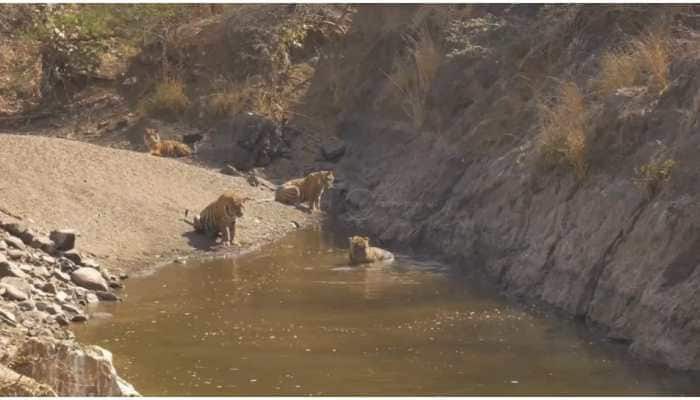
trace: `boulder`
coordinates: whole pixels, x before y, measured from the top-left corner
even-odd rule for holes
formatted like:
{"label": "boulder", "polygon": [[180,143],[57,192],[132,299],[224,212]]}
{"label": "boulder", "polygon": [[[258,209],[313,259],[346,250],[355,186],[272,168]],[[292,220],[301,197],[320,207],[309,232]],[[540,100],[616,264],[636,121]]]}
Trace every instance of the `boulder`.
{"label": "boulder", "polygon": [[30,246],[34,248],[40,249],[48,253],[52,253],[55,249],[55,245],[53,241],[49,238],[45,236],[35,236],[31,242],[30,241]]}
{"label": "boulder", "polygon": [[21,250],[25,250],[26,246],[23,241],[19,238],[14,236],[7,236],[4,240],[7,244],[9,246],[16,249]]}
{"label": "boulder", "polygon": [[88,293],[85,298],[88,304],[94,304],[99,303],[100,299],[98,297],[95,293]]}
{"label": "boulder", "polygon": [[31,338],[22,344],[18,350],[18,357],[29,360],[21,366],[21,370],[17,371],[53,388],[59,396],[138,396],[133,387],[121,379],[117,374],[112,361],[112,354],[108,351],[97,346],[87,346],[68,341],[60,341],[46,337],[40,338]]}
{"label": "boulder", "polygon": [[103,291],[96,291],[95,293],[99,300],[104,301],[118,301],[119,299],[114,293]]}
{"label": "boulder", "polygon": [[28,299],[31,292],[31,285],[27,283],[24,279],[15,277],[5,277],[0,280],[0,287],[2,287],[6,290],[4,294],[5,297],[11,300],[22,301]]}
{"label": "boulder", "polygon": [[9,277],[27,278],[27,274],[22,271],[21,269],[14,264],[6,260],[2,254],[0,254],[0,278]]}
{"label": "boulder", "polygon": [[56,250],[67,251],[73,249],[75,245],[77,233],[75,230],[69,229],[62,229],[58,230],[55,230],[50,233],[49,238],[54,242]]}
{"label": "boulder", "polygon": [[344,155],[346,150],[346,146],[344,142],[339,141],[337,142],[327,143],[321,146],[321,153],[325,160],[332,162],[336,162]]}
{"label": "boulder", "polygon": [[82,267],[72,272],[71,277],[72,281],[78,285],[87,289],[93,290],[108,291],[108,284],[102,276],[99,271],[89,267]]}
{"label": "boulder", "polygon": [[71,261],[77,265],[82,265],[83,263],[82,256],[74,249],[62,253],[62,256]]}
{"label": "boulder", "polygon": [[20,239],[27,244],[31,243],[35,235],[31,230],[21,223],[11,223],[4,226],[5,230],[14,236]]}

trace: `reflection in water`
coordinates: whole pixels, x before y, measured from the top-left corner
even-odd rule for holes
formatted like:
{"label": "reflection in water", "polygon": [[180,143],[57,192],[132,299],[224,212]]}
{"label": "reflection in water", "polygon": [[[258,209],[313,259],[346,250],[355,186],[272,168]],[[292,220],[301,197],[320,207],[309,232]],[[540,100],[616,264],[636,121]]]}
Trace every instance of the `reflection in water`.
{"label": "reflection in water", "polygon": [[[103,316],[75,329],[80,340],[101,345],[113,351],[118,370],[144,394],[159,395],[389,394],[620,394],[699,393],[693,377],[637,364],[628,359],[620,347],[592,339],[576,324],[542,316],[505,303],[494,290],[477,278],[461,275],[442,265],[399,256],[393,264],[347,267],[347,236],[340,237],[321,230],[298,232],[278,244],[241,258],[168,266],[154,275],[130,281],[122,304],[102,304],[95,311]],[[105,319],[103,313],[112,313],[114,317]]]}

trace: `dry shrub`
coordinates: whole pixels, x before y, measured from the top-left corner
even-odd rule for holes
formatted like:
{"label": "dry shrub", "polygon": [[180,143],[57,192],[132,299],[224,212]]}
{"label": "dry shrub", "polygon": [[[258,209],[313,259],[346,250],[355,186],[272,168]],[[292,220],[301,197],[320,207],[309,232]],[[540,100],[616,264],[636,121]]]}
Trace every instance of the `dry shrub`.
{"label": "dry shrub", "polygon": [[191,102],[185,92],[185,87],[183,82],[177,79],[169,78],[162,81],[157,84],[153,93],[141,101],[138,106],[139,111],[147,115],[175,119],[187,110]]}
{"label": "dry shrub", "polygon": [[649,196],[654,196],[659,192],[663,184],[670,180],[673,170],[677,164],[676,161],[663,155],[665,148],[663,148],[655,154],[647,164],[635,169],[637,176],[634,180],[638,187],[646,190]]}
{"label": "dry shrub", "polygon": [[421,127],[427,115],[427,98],[434,78],[442,60],[442,55],[430,34],[425,28],[417,32],[417,37],[412,40],[414,45],[411,52],[407,57],[399,59],[395,62],[392,74],[387,76],[397,90],[402,99],[401,106],[406,116],[410,118],[416,128]]}
{"label": "dry shrub", "polygon": [[227,83],[220,92],[211,95],[207,103],[207,114],[212,117],[217,118],[222,118],[234,115],[245,110],[250,93],[245,86],[232,83]]}
{"label": "dry shrub", "polygon": [[601,58],[601,70],[597,82],[598,90],[604,95],[608,95],[623,87],[647,85],[652,91],[661,92],[668,86],[668,76],[671,60],[670,41],[666,35],[658,33],[649,33],[638,39],[633,40],[630,44],[621,49],[606,52]]}
{"label": "dry shrub", "polygon": [[568,81],[560,85],[558,96],[552,101],[540,103],[539,107],[540,127],[538,139],[538,148],[544,160],[556,164],[564,163],[572,167],[577,178],[582,180],[586,175],[588,167],[586,160],[587,142],[587,126],[589,117],[582,93],[574,82]]}

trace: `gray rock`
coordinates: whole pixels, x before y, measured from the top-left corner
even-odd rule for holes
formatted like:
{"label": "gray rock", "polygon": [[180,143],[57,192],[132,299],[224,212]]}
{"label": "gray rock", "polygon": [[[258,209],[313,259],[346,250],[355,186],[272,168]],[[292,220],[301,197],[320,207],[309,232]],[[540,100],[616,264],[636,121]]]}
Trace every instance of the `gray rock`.
{"label": "gray rock", "polygon": [[0,320],[1,320],[7,323],[12,326],[16,326],[17,324],[17,320],[14,314],[11,312],[2,308],[0,308]]}
{"label": "gray rock", "polygon": [[30,241],[30,246],[34,248],[40,249],[46,252],[51,253],[55,250],[55,244],[50,238],[43,236],[35,236],[31,242]]}
{"label": "gray rock", "polygon": [[82,312],[81,309],[74,305],[69,303],[67,303],[61,305],[62,309],[70,313],[75,314],[79,314]]}
{"label": "gray rock", "polygon": [[31,300],[24,300],[26,301],[21,301],[18,305],[19,309],[23,311],[31,311],[35,309],[35,303]]}
{"label": "gray rock", "polygon": [[0,238],[0,251],[3,251],[7,249],[7,244],[1,236]]}
{"label": "gray rock", "polygon": [[58,291],[55,296],[55,298],[58,302],[62,303],[67,301],[69,298],[68,294],[63,291]]}
{"label": "gray rock", "polygon": [[31,230],[24,225],[20,223],[11,223],[4,226],[5,230],[14,236],[20,239],[25,243],[31,243],[35,235]]}
{"label": "gray rock", "polygon": [[98,297],[95,293],[88,293],[85,297],[86,302],[89,304],[94,304],[99,303],[100,299]]}
{"label": "gray rock", "polygon": [[100,272],[92,268],[86,267],[81,267],[72,273],[71,276],[72,281],[78,285],[87,289],[93,290],[108,291],[108,287],[107,283],[100,273]]}
{"label": "gray rock", "polygon": [[73,249],[75,246],[77,231],[70,229],[63,229],[59,230],[55,230],[51,232],[49,238],[55,243],[55,247],[57,250],[66,251]]}
{"label": "gray rock", "polygon": [[52,264],[56,263],[56,259],[54,257],[47,255],[42,255],[41,258],[42,261],[48,263],[48,264]]}
{"label": "gray rock", "polygon": [[71,322],[77,322],[75,323],[85,322],[89,319],[88,318],[85,314],[76,314],[78,315],[74,315],[71,319]]}
{"label": "gray rock", "polygon": [[120,273],[119,275],[119,279],[121,280],[125,280],[129,278],[129,275],[126,273]]}
{"label": "gray rock", "polygon": [[1,261],[5,257],[2,255],[0,255],[0,278],[6,277],[10,277],[27,278],[27,274],[23,272],[20,268],[13,264],[7,261]]}
{"label": "gray rock", "polygon": [[54,270],[52,273],[52,276],[64,282],[69,282],[71,279],[69,275],[65,273],[58,270]]}
{"label": "gray rock", "polygon": [[51,276],[51,274],[47,268],[42,266],[35,266],[31,271],[30,273],[34,276],[39,278],[44,279]]}
{"label": "gray rock", "polygon": [[21,260],[27,257],[27,253],[25,251],[18,249],[8,249],[7,254],[11,259],[16,260]]}
{"label": "gray rock", "polygon": [[25,292],[12,285],[4,283],[0,283],[0,287],[5,289],[3,296],[7,299],[17,301],[23,301],[28,299],[28,293],[30,292]]}
{"label": "gray rock", "polygon": [[114,293],[103,291],[96,291],[95,293],[99,300],[104,301],[118,301],[119,299]]}
{"label": "gray rock", "polygon": [[12,236],[9,236],[4,239],[8,246],[16,249],[23,250],[27,247],[26,246],[20,238]]}
{"label": "gray rock", "polygon": [[83,298],[87,295],[88,291],[88,290],[82,287],[74,287],[73,290],[73,295],[76,297]]}
{"label": "gray rock", "polygon": [[340,142],[327,143],[322,146],[321,149],[322,154],[325,160],[332,162],[334,162],[338,160],[344,155],[346,150],[346,146],[344,142],[340,141]]}
{"label": "gray rock", "polygon": [[58,305],[53,303],[43,302],[36,302],[36,309],[40,311],[46,312],[48,314],[52,315],[56,315],[62,312],[62,308]]}
{"label": "gray rock", "polygon": [[78,268],[78,266],[72,261],[64,257],[60,257],[62,258],[59,258],[58,263],[60,266],[62,271],[68,273],[72,272]]}
{"label": "gray rock", "polygon": [[95,269],[100,270],[100,264],[96,261],[94,259],[88,258],[83,258],[82,261],[82,265],[86,267],[94,268]]}
{"label": "gray rock", "polygon": [[109,287],[113,289],[121,289],[125,286],[122,283],[113,281],[110,281],[109,283]]}
{"label": "gray rock", "polygon": [[57,314],[55,317],[56,322],[61,326],[68,326],[70,323],[64,314]]}
{"label": "gray rock", "polygon": [[62,256],[66,258],[71,261],[77,265],[82,265],[83,263],[82,256],[74,249],[62,253]]}
{"label": "gray rock", "polygon": [[239,177],[243,177],[247,175],[245,174],[234,167],[234,166],[230,165],[226,165],[225,167],[221,169],[220,173],[227,175]]}
{"label": "gray rock", "polygon": [[51,282],[48,282],[41,286],[41,290],[47,293],[51,294],[55,294],[57,293],[57,289],[55,284]]}

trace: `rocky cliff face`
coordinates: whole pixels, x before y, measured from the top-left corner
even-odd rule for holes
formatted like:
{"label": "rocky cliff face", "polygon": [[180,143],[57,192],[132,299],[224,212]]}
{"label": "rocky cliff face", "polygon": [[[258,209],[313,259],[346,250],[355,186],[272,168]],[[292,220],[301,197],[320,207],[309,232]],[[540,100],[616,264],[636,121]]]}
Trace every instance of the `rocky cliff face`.
{"label": "rocky cliff face", "polygon": [[[408,45],[400,40],[414,27],[417,13],[397,17],[392,10],[380,8],[360,9],[346,45],[365,55],[354,68],[363,74],[348,75],[348,86],[358,88],[347,99],[349,107],[341,116],[337,132],[348,144],[346,155],[337,167],[338,185],[331,198],[335,213],[386,244],[441,254],[464,268],[484,269],[507,293],[531,301],[542,301],[583,319],[612,338],[628,343],[633,354],[680,369],[700,370],[700,224],[698,158],[700,140],[696,115],[700,85],[696,63],[689,52],[679,52],[670,67],[670,85],[658,95],[646,86],[621,89],[611,95],[586,94],[590,117],[587,127],[587,175],[580,180],[566,167],[541,165],[538,153],[538,99],[551,92],[557,80],[571,79],[587,91],[599,68],[602,53],[641,31],[646,23],[668,11],[655,6],[641,10],[576,7],[560,8],[556,20],[547,7],[518,6],[482,8],[460,21],[479,27],[464,46],[440,65],[429,90],[426,121],[417,127],[401,114],[401,102],[391,104],[386,98],[392,87],[386,73]],[[670,179],[652,194],[639,185],[638,171],[661,150],[677,163]],[[674,33],[696,29],[680,15],[669,14]],[[674,36],[679,46],[685,43],[682,36]],[[380,24],[382,31],[366,28]]]}

